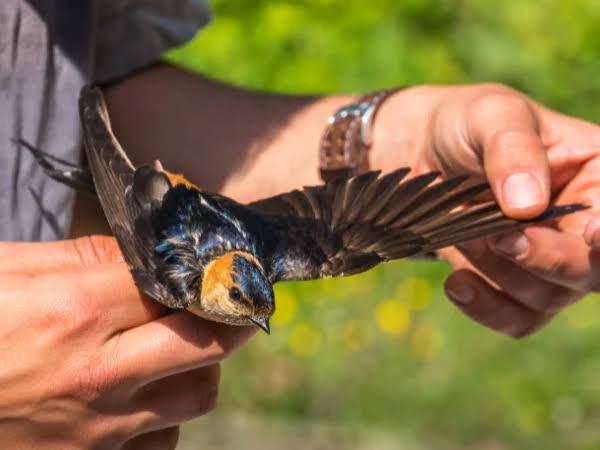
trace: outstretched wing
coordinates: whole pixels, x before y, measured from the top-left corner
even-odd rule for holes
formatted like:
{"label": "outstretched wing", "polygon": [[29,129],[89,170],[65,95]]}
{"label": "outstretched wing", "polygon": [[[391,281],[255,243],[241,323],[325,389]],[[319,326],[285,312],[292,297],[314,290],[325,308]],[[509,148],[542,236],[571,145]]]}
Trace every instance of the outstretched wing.
{"label": "outstretched wing", "polygon": [[275,241],[270,255],[273,281],[304,279],[355,274],[366,270],[380,263],[435,250],[485,236],[514,229],[526,224],[537,223],[583,209],[579,204],[552,207],[534,220],[520,221],[506,217],[495,202],[489,202],[465,209],[456,209],[490,188],[486,183],[463,187],[468,176],[461,176],[434,184],[440,173],[434,171],[404,181],[411,169],[403,168],[382,176],[375,170],[353,178],[339,178],[322,186],[304,188],[249,204],[250,209],[264,213],[267,221],[275,224],[268,239]]}
{"label": "outstretched wing", "polygon": [[108,114],[100,88],[83,87],[79,102],[80,113],[87,159],[97,194],[108,222],[119,244],[121,250],[137,285],[143,292],[169,307],[182,307],[164,286],[156,281],[155,273],[157,262],[154,252],[155,240],[150,218],[152,202],[162,197],[170,185],[159,172],[147,166],[136,170],[121,147],[112,131]]}

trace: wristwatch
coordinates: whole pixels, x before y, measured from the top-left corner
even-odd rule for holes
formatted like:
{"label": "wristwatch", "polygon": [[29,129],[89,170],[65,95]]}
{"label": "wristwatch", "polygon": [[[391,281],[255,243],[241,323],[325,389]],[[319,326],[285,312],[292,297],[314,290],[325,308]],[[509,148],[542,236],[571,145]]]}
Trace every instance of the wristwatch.
{"label": "wristwatch", "polygon": [[362,96],[356,101],[339,109],[329,117],[327,125],[321,137],[319,148],[319,169],[321,178],[325,181],[329,181],[340,176],[354,176],[363,173],[369,169],[368,150],[371,146],[373,141],[372,130],[373,121],[378,109],[388,97],[403,88],[394,88],[385,90],[376,91]]}

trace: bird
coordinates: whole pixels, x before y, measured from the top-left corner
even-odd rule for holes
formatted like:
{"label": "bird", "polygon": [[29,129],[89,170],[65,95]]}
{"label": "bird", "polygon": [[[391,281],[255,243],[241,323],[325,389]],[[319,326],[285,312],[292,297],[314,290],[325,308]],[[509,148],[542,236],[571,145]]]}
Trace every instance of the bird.
{"label": "bird", "polygon": [[218,194],[205,191],[182,175],[164,169],[159,161],[134,167],[113,132],[101,89],[87,85],[81,91],[79,109],[88,167],[83,167],[42,152],[21,138],[18,142],[30,150],[48,176],[73,188],[94,193],[98,198],[135,283],[143,293],[171,309],[188,311],[208,320],[234,325],[254,325],[269,333],[269,320],[275,310],[274,284],[283,281],[299,281],[358,274],[385,262],[431,253],[448,246],[560,217],[587,208],[581,204],[552,206],[532,220],[518,220],[506,217],[494,200],[470,206],[465,205],[490,189],[487,183],[471,184],[466,175],[439,181],[441,174],[434,171],[410,177],[411,168],[400,168],[384,175],[375,170],[351,177],[343,176],[318,186],[309,186],[246,204]]}

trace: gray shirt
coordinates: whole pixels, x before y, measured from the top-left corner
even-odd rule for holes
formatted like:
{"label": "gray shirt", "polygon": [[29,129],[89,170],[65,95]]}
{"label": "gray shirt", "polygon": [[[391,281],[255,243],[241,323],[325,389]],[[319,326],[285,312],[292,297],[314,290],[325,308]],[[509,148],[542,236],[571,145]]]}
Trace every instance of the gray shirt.
{"label": "gray shirt", "polygon": [[81,137],[77,108],[78,93],[84,84],[105,82],[122,78],[130,72],[154,63],[166,49],[182,44],[192,38],[210,20],[210,11],[206,0],[0,0],[0,240],[51,240],[63,238],[69,230],[74,194],[70,189],[46,177],[29,152],[13,142],[12,138],[23,138],[42,150],[74,162],[78,162]]}

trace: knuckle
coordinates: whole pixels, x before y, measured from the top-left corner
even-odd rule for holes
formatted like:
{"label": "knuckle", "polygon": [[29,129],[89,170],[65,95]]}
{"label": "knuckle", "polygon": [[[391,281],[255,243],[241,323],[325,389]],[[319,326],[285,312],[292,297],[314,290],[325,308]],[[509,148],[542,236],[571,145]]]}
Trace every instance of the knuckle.
{"label": "knuckle", "polygon": [[550,252],[544,257],[543,266],[539,268],[544,274],[547,278],[559,280],[569,278],[571,267],[568,260],[565,257],[562,252],[555,251],[557,252]]}
{"label": "knuckle", "polygon": [[491,113],[495,114],[516,111],[529,110],[529,105],[527,101],[523,96],[515,94],[515,92],[508,90],[504,87],[498,87],[485,94],[480,96],[473,100],[472,107],[474,113],[487,116]]}
{"label": "knuckle", "polygon": [[516,129],[504,129],[506,130],[501,130],[495,133],[489,138],[488,145],[489,150],[498,154],[505,152],[510,149],[521,148],[530,141],[533,140],[531,136],[522,130]]}
{"label": "knuckle", "polygon": [[482,130],[487,130],[482,137],[484,146],[490,151],[500,151],[510,149],[520,149],[525,144],[535,144],[535,135],[530,132],[538,129],[538,124],[534,111],[525,97],[511,93],[494,93],[481,96],[475,99],[469,107],[469,118],[476,127]]}
{"label": "knuckle", "polygon": [[78,367],[77,374],[72,387],[73,395],[87,403],[91,403],[101,398],[106,398],[119,387],[124,380],[122,378],[115,363],[116,359],[106,352],[100,352],[90,357]]}
{"label": "knuckle", "polygon": [[39,298],[34,318],[36,329],[40,330],[54,342],[64,342],[81,335],[96,327],[100,321],[100,317],[95,310],[88,292],[78,283],[71,283],[65,290],[63,280],[59,280],[54,276],[49,276],[38,279],[31,289],[30,295]]}
{"label": "knuckle", "polygon": [[61,336],[66,339],[79,335],[96,327],[100,319],[93,305],[88,292],[81,286],[77,283],[69,287],[69,291],[59,298],[54,298],[54,301],[47,305],[47,312],[46,320],[51,321],[53,329],[60,333]]}

